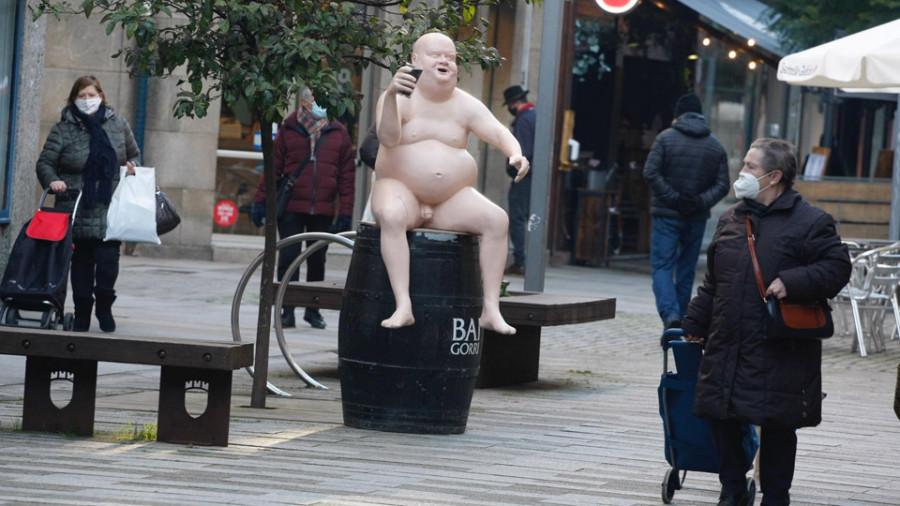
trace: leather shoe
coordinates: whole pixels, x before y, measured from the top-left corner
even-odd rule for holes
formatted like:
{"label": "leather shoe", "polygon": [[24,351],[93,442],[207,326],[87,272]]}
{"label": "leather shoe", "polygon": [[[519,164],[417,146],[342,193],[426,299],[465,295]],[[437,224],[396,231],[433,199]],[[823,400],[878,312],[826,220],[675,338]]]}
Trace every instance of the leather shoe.
{"label": "leather shoe", "polygon": [[296,325],[294,312],[292,311],[283,311],[281,318],[282,328],[294,328]]}
{"label": "leather shoe", "polygon": [[304,316],[304,320],[310,324],[313,328],[322,329],[326,328],[326,323],[322,317],[318,309],[306,308]]}
{"label": "leather shoe", "polygon": [[720,495],[719,501],[716,506],[748,506],[749,502],[749,495],[746,491],[740,496],[724,495]]}
{"label": "leather shoe", "polygon": [[524,267],[513,264],[508,266],[504,272],[505,275],[524,275],[525,272]]}

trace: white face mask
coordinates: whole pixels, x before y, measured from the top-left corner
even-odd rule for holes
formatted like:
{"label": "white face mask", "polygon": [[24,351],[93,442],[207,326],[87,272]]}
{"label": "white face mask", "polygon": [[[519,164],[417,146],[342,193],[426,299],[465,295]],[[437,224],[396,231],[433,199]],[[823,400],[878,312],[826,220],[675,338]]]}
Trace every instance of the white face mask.
{"label": "white face mask", "polygon": [[91,115],[97,112],[102,102],[102,97],[93,97],[95,98],[83,99],[79,99],[75,100],[75,105],[83,114],[87,115]]}
{"label": "white face mask", "polygon": [[[759,178],[755,178],[752,174],[745,172],[740,172],[737,180],[733,183],[734,193],[737,198],[744,198],[755,199],[764,189],[761,190],[759,182],[762,179],[770,176],[772,172],[767,173]],[[771,185],[766,187],[767,190]]]}

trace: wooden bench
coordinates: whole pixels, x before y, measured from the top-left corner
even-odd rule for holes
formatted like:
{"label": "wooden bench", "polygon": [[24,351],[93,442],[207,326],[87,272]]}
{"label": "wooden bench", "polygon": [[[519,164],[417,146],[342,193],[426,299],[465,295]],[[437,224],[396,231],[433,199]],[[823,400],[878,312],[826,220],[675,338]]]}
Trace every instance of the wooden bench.
{"label": "wooden bench", "polygon": [[[510,336],[484,330],[479,376],[476,384],[477,388],[495,387],[534,381],[538,379],[541,327],[583,323],[614,318],[616,299],[531,292],[516,292],[512,296],[500,298],[501,313],[507,322],[517,329],[517,333]],[[343,287],[343,282],[323,282],[290,283],[285,290],[283,305],[341,310]]]}
{"label": "wooden bench", "polygon": [[[116,337],[103,334],[63,332],[39,329],[0,327],[0,354],[27,356],[26,365],[22,429],[27,431],[68,432],[84,436],[93,435],[98,361],[160,366],[157,441],[173,443],[227,446],[230,416],[232,374],[234,370],[253,364],[253,344],[195,339]],[[68,405],[59,409],[52,401],[50,395],[51,382],[57,380],[72,381],[72,398]],[[207,395],[207,408],[200,416],[192,417],[185,407],[186,391],[203,390]]]}

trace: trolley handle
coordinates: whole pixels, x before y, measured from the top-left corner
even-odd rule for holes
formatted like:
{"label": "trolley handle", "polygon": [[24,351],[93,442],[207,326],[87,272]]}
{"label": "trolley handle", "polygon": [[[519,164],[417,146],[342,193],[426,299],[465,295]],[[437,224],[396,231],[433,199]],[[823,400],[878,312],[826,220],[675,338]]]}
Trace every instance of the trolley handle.
{"label": "trolley handle", "polygon": [[[76,213],[79,206],[80,200],[82,196],[82,190],[79,188],[78,192],[71,216],[71,222],[74,223]],[[43,191],[38,207],[41,208],[44,206],[45,199],[51,190],[49,186]],[[74,191],[74,190],[67,189],[67,190],[61,193],[68,193]]]}

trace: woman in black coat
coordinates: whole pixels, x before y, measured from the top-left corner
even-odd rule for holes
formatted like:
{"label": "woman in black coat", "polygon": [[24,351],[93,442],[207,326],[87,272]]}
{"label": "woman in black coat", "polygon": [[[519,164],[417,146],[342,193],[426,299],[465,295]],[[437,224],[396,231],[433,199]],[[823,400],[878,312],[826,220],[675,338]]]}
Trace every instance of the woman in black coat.
{"label": "woman in black coat", "polygon": [[116,298],[115,285],[119,270],[120,241],[105,241],[107,213],[112,194],[120,178],[120,166],[127,166],[127,175],[133,175],[135,166],[140,160],[140,153],[129,124],[108,105],[99,80],[93,76],[81,76],[74,82],[61,115],[61,120],[51,129],[36,165],[36,174],[42,187],[51,189],[56,195],[55,207],[73,211],[81,189],[81,197],[73,222],[73,239],[74,247],[70,275],[74,306],[74,331],[86,331],[90,330],[91,312],[96,297],[96,315],[102,331],[115,332],[116,325],[112,312],[112,306]]}
{"label": "woman in black coat", "polygon": [[719,505],[747,505],[745,479],[748,466],[742,443],[741,425],[749,423],[762,427],[759,468],[763,506],[787,505],[794,469],[797,428],[818,425],[821,420],[821,340],[764,340],[765,301],[761,298],[751,259],[746,224],[749,219],[766,293],[779,299],[808,300],[831,298],[849,281],[851,267],[847,248],[842,244],[830,215],[804,201],[792,187],[798,168],[793,145],[785,140],[764,138],[752,143],[733,189],[741,201],[722,214],[707,254],[708,271],[696,297],[692,300],[683,324],[687,340],[705,343],[694,405],[694,416],[708,418],[721,463],[719,476],[722,487]]}

